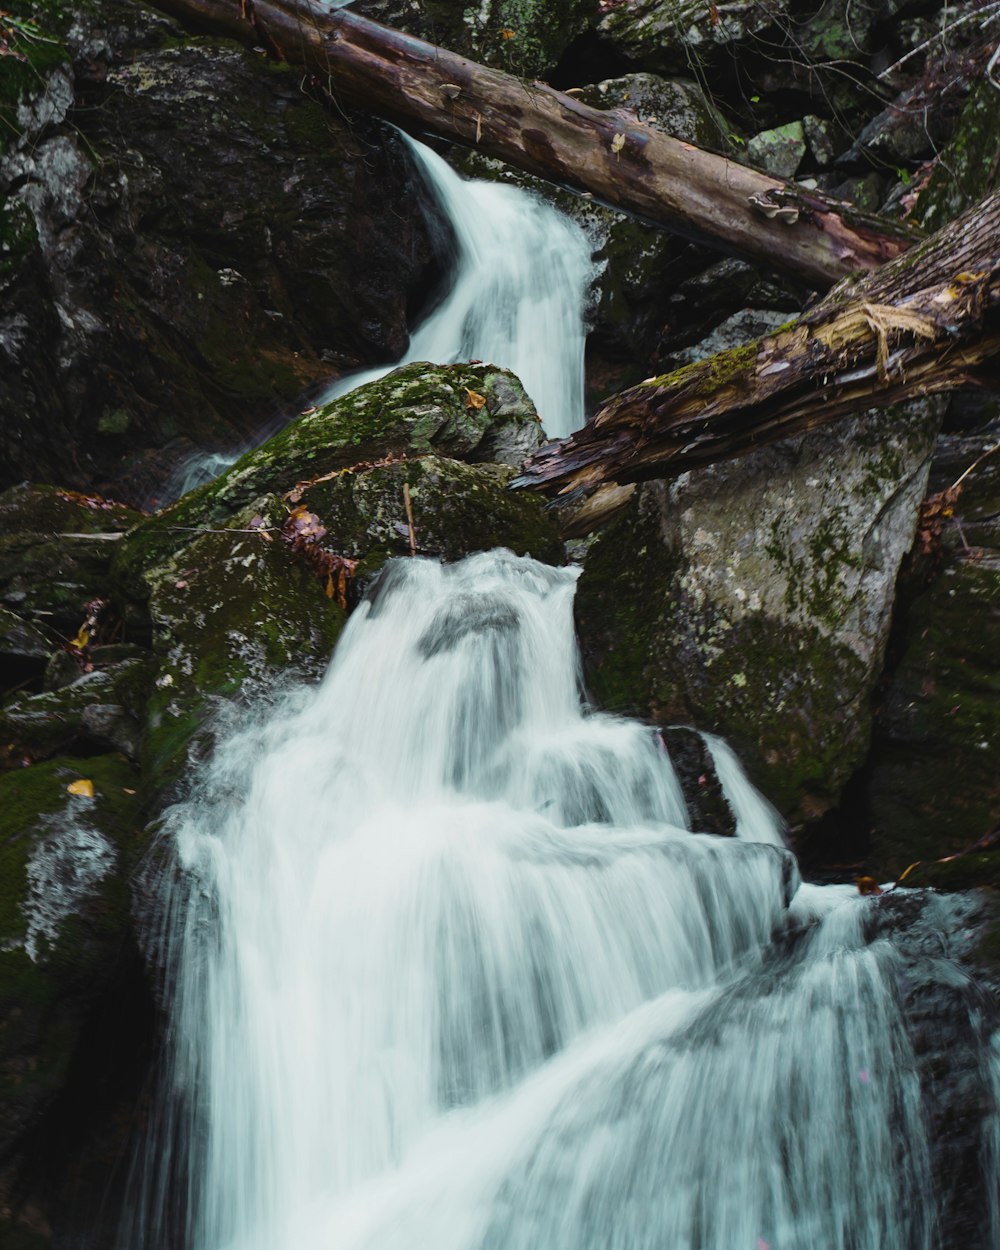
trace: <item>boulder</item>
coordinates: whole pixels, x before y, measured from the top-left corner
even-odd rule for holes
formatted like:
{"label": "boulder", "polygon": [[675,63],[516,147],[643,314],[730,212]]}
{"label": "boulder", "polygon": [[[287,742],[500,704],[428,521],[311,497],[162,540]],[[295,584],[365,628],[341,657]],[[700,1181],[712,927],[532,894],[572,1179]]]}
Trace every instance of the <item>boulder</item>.
{"label": "boulder", "polygon": [[367,469],[372,463],[434,454],[466,460],[517,465],[542,441],[541,428],[531,403],[517,378],[508,371],[484,364],[437,366],[415,361],[298,418],[262,446],[240,458],[219,480],[199,489],[137,528],[116,561],[116,574],[126,596],[142,601],[146,594],[141,571],[191,541],[203,527],[228,520],[234,512],[270,492],[284,492],[330,474]]}
{"label": "boulder", "polygon": [[627,512],[593,543],[586,556],[577,597],[578,626],[588,682],[604,707],[653,718],[658,724],[686,723],[721,734],[734,746],[758,787],[796,824],[815,820],[836,803],[843,786],[865,756],[870,736],[873,694],[887,643],[897,570],[912,541],[939,418],[934,404],[920,401],[905,412],[873,413],[837,427],[774,445],[736,461],[639,488]]}

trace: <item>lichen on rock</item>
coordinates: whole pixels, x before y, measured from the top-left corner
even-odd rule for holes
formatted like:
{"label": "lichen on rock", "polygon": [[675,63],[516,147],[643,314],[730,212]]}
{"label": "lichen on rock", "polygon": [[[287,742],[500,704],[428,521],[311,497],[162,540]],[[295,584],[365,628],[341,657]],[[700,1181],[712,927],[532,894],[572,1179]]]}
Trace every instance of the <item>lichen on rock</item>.
{"label": "lichen on rock", "polygon": [[587,555],[579,590],[579,624],[588,677],[598,696],[620,710],[652,716],[662,724],[681,721],[720,733],[730,740],[767,796],[796,823],[816,819],[837,801],[840,790],[864,756],[870,735],[872,695],[888,636],[896,573],[913,535],[938,419],[934,404],[918,403],[906,414],[871,414],[831,430],[777,444],[734,462],[641,488],[626,515]]}

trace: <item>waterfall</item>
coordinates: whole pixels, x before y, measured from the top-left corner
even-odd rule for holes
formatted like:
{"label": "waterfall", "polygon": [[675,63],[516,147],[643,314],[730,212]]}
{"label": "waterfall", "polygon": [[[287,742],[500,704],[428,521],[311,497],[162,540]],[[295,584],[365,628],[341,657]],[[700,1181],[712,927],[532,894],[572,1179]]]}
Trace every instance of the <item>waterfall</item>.
{"label": "waterfall", "polygon": [[[590,244],[583,230],[538,195],[517,186],[462,178],[432,149],[401,132],[429,199],[428,222],[437,241],[439,257],[448,267],[448,293],[415,329],[404,357],[393,363],[348,374],[329,385],[315,402],[324,404],[384,375],[399,365],[415,361],[443,364],[479,360],[510,369],[523,383],[537,410],[549,438],[563,437],[584,424],[584,313],[594,269]],[[161,493],[161,504],[214,479],[255,443],[227,453],[196,453],[181,464]]]}
{"label": "waterfall", "polygon": [[647,726],[586,710],[572,628],[575,572],[497,551],[448,566],[417,559],[393,562],[350,619],[322,685],[297,691],[221,745],[186,802],[168,811],[162,836],[163,931],[159,957],[166,974],[172,1052],[160,1140],[147,1174],[147,1203],[128,1244],[152,1250],[189,1243],[196,1250],[903,1250],[934,1250],[937,1219],[919,1082],[900,1004],[900,956],[866,931],[870,904],[851,887],[801,886],[793,859],[729,755],[724,780],[742,835],[727,839],[692,832],[670,759]]}
{"label": "waterfall", "polygon": [[[451,272],[447,295],[414,332],[405,355],[396,365],[421,360],[442,364],[476,359],[508,368],[519,377],[534,402],[548,437],[560,439],[584,423],[584,312],[589,284],[594,275],[590,244],[581,228],[536,194],[509,184],[463,179],[429,147],[403,135],[428,193],[447,226],[449,237],[444,241]],[[343,377],[325,391],[321,403],[385,375],[395,364]]]}

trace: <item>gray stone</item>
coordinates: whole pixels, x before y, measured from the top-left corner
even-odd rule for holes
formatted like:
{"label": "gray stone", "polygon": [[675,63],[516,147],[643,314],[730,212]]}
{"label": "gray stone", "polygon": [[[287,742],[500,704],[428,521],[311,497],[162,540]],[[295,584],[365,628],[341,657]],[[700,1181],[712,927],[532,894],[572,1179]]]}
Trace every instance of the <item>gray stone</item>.
{"label": "gray stone", "polygon": [[761,132],[752,137],[747,144],[747,158],[750,163],[780,177],[791,178],[797,171],[806,151],[805,131],[802,121],[793,121],[782,126]]}
{"label": "gray stone", "polygon": [[865,755],[871,727],[870,697],[880,671],[889,629],[897,570],[912,541],[938,418],[935,404],[922,400],[904,412],[875,413],[755,452],[738,460],[641,488],[628,513],[592,545],[578,591],[578,623],[591,687],[605,706],[652,716],[662,725],[680,721],[720,733],[731,741],[768,797],[794,822],[816,818],[837,801],[841,788]]}

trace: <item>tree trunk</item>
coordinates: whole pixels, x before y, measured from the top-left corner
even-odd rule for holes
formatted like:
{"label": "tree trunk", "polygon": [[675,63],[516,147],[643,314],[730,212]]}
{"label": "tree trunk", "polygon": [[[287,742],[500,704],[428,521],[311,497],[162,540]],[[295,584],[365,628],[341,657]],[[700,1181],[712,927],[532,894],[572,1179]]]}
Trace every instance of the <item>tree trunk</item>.
{"label": "tree trunk", "polygon": [[908,228],[857,212],[847,205],[696,148],[641,123],[625,110],[598,111],[539,82],[530,84],[344,10],[330,10],[314,0],[159,0],[160,6],[194,23],[257,45],[263,44],[284,59],[310,68],[333,97],[467,145],[548,180],[588,194],[651,223],[784,273],[801,285],[824,290],[850,272],[872,269],[903,251],[917,237]]}
{"label": "tree trunk", "polygon": [[529,460],[515,485],[577,500],[605,486],[675,476],[687,470],[746,453],[767,442],[806,431],[846,415],[967,384],[997,383],[1000,357],[1000,193],[996,193],[918,247],[875,272],[836,287],[815,309],[769,336],[635,386],[611,398],[584,428],[563,441],[546,445]]}

